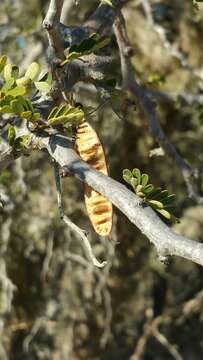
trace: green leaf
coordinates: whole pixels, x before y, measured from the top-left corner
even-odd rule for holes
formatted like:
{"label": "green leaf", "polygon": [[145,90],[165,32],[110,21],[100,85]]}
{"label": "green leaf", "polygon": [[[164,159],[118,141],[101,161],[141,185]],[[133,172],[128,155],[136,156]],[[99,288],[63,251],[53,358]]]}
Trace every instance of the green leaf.
{"label": "green leaf", "polygon": [[66,63],[70,61],[78,58],[81,56],[90,54],[97,51],[102,48],[109,44],[110,40],[109,38],[100,37],[100,35],[96,33],[94,33],[89,36],[89,38],[85,39],[79,44],[78,44],[71,46],[68,50],[64,52],[66,59],[61,65],[62,66],[66,64]]}
{"label": "green leaf", "polygon": [[153,188],[155,189],[151,191],[148,195],[148,197],[153,199],[157,197],[161,193],[162,189],[159,187],[157,188]]}
{"label": "green leaf", "polygon": [[37,81],[39,82],[34,82],[36,89],[39,90],[40,93],[44,94],[48,94],[50,91],[52,86],[47,82],[45,81]]}
{"label": "green leaf", "polygon": [[148,183],[149,179],[149,176],[146,174],[142,174],[141,179],[141,183],[144,188]]}
{"label": "green leaf", "polygon": [[[69,106],[62,105],[62,106],[57,109],[57,113],[54,107],[54,109],[53,109],[49,115],[48,120],[48,125],[52,126],[59,125],[64,125],[68,123],[71,125],[72,124],[79,124],[84,117],[84,113],[83,110]],[[51,114],[51,118],[50,116]]]}
{"label": "green leaf", "polygon": [[91,52],[95,52],[102,48],[106,46],[110,43],[110,38],[102,38],[92,47]]}
{"label": "green leaf", "polygon": [[59,117],[56,119],[52,119],[49,123],[49,125],[55,125],[60,124],[64,125],[68,123],[71,125],[73,124],[77,125],[80,124],[81,120],[84,118],[84,114],[80,111],[78,109],[78,111],[71,114],[66,115]]}
{"label": "green leaf", "polygon": [[6,55],[2,55],[0,58],[0,74],[2,72],[7,62],[7,56]]}
{"label": "green leaf", "polygon": [[16,80],[16,84],[19,86],[24,86],[28,85],[31,81],[29,77],[24,76]]}
{"label": "green leaf", "polygon": [[6,92],[10,89],[11,89],[15,82],[15,79],[13,78],[9,78],[8,81],[6,81],[2,88],[2,91]]}
{"label": "green leaf", "polygon": [[171,194],[166,190],[162,190],[160,187],[156,188],[151,184],[148,184],[149,178],[148,174],[143,173],[142,175],[138,168],[133,168],[132,172],[128,169],[123,169],[123,176],[124,180],[130,184],[133,188],[136,194],[142,198],[144,198],[144,201],[156,211],[166,218],[172,221],[177,222],[179,221],[173,214],[175,194]]}
{"label": "green leaf", "polygon": [[136,178],[132,177],[130,181],[130,184],[133,188],[136,193],[138,182]]}
{"label": "green leaf", "polygon": [[123,178],[127,183],[131,184],[131,179],[133,176],[130,170],[128,169],[124,169],[123,172]]}
{"label": "green leaf", "polygon": [[132,177],[132,172],[128,169],[124,169],[123,171],[123,175],[127,176]]}
{"label": "green leaf", "polygon": [[12,65],[11,76],[12,77],[16,80],[19,74],[19,67],[16,65]]}
{"label": "green leaf", "polygon": [[13,112],[11,107],[8,105],[2,105],[4,106],[0,107],[0,112],[5,113],[12,113]]}
{"label": "green leaf", "polygon": [[46,94],[49,93],[52,87],[53,81],[53,80],[51,72],[47,72],[39,81],[35,82],[34,83],[34,84],[38,91],[39,90],[42,94]]}
{"label": "green leaf", "polygon": [[58,107],[54,107],[49,114],[48,119],[48,120],[55,117],[55,116],[58,111]]}
{"label": "green leaf", "polygon": [[42,80],[42,82],[46,82],[51,85],[53,81],[52,74],[51,72],[47,72],[39,79],[40,83]]}
{"label": "green leaf", "polygon": [[31,101],[29,99],[21,98],[21,101],[25,110],[28,111],[34,112],[34,111]]}
{"label": "green leaf", "polygon": [[171,194],[167,196],[168,197],[162,200],[162,201],[165,206],[167,205],[174,204],[175,196],[176,198],[175,194]]}
{"label": "green leaf", "polygon": [[8,141],[10,146],[13,146],[15,142],[16,134],[15,128],[11,126],[10,128],[9,126],[8,133]]}
{"label": "green leaf", "polygon": [[82,42],[80,44],[72,45],[69,50],[69,54],[73,52],[79,53],[82,54],[90,51],[93,47],[98,41],[99,34],[94,33],[90,35],[89,38],[82,40]]}
{"label": "green leaf", "polygon": [[[154,198],[156,197],[157,200],[161,200],[162,201],[169,196],[169,192],[166,190],[161,190],[160,192],[159,190],[155,197]],[[160,190],[159,188],[158,189]]]}
{"label": "green leaf", "polygon": [[156,209],[156,211],[158,211],[161,215],[170,220],[171,220],[172,216],[167,210],[163,209]]}
{"label": "green leaf", "polygon": [[155,207],[155,209],[163,209],[163,204],[160,202],[156,200],[151,199],[146,201],[153,207]]}
{"label": "green leaf", "polygon": [[41,118],[41,114],[38,112],[34,112],[33,116],[33,120],[37,121],[38,120]]}
{"label": "green leaf", "polygon": [[[143,188],[144,187],[140,184],[141,185],[137,185],[136,191],[137,193],[142,192]],[[137,179],[134,178],[134,180],[138,181],[137,180]]]}
{"label": "green leaf", "polygon": [[138,182],[139,185],[141,181],[141,173],[139,169],[138,168],[134,168],[132,171],[133,176],[137,178]]}
{"label": "green leaf", "polygon": [[14,145],[15,150],[20,151],[24,149],[24,147],[25,149],[29,138],[29,135],[24,135],[19,137],[18,136],[15,140]]}
{"label": "green leaf", "polygon": [[9,95],[10,96],[7,95],[1,98],[3,99],[0,100],[0,104],[1,106],[6,105],[10,105],[10,103],[13,99],[13,97]]}
{"label": "green leaf", "polygon": [[70,52],[72,53],[67,53],[67,56],[65,53],[66,59],[66,60],[61,63],[61,66],[63,66],[71,61],[76,59],[80,57],[81,55],[82,57],[82,53],[76,52]]}
{"label": "green leaf", "polygon": [[31,119],[33,114],[31,110],[30,112],[28,109],[28,111],[24,111],[21,113],[21,117],[26,119],[29,120]]}
{"label": "green leaf", "polygon": [[164,204],[162,201],[164,208],[165,209],[170,209],[170,211],[174,211],[175,209],[175,204],[174,203],[168,204]]}
{"label": "green leaf", "polygon": [[22,96],[26,93],[26,89],[25,86],[18,86],[14,87],[14,88],[7,91],[7,95],[10,95],[14,97],[21,96]]}
{"label": "green leaf", "polygon": [[148,195],[154,190],[154,186],[151,184],[149,184],[145,186],[143,190],[146,195]]}
{"label": "green leaf", "polygon": [[28,68],[25,74],[25,77],[30,78],[28,79],[34,80],[37,76],[39,74],[40,68],[39,64],[35,62],[33,62]]}
{"label": "green leaf", "polygon": [[55,118],[53,118],[48,121],[48,125],[50,126],[65,125],[68,121],[67,117],[62,115],[62,116]]}
{"label": "green leaf", "polygon": [[17,100],[12,100],[11,103],[11,107],[14,114],[16,114],[20,115],[23,110],[23,106],[21,101]]}
{"label": "green leaf", "polygon": [[141,197],[145,197],[145,194],[141,191],[137,192],[136,191],[136,195]]}
{"label": "green leaf", "polygon": [[19,70],[18,66],[10,64],[11,63],[9,63],[4,66],[4,78],[7,83],[12,77],[15,81],[18,76],[19,72]]}
{"label": "green leaf", "polygon": [[65,115],[67,108],[69,110],[66,105],[63,105],[59,107],[55,115],[55,118],[57,118],[63,115]]}
{"label": "green leaf", "polygon": [[6,64],[4,68],[4,78],[7,83],[12,77],[12,66],[9,62],[9,64]]}

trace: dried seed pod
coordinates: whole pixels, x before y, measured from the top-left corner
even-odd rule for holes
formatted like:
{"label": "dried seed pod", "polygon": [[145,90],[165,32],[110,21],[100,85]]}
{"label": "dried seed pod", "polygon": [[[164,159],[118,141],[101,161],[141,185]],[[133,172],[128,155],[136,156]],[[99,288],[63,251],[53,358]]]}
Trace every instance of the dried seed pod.
{"label": "dried seed pod", "polygon": [[[77,129],[76,135],[75,146],[76,150],[82,159],[95,169],[107,175],[108,173],[104,151],[102,145],[98,136],[94,129],[90,125],[89,123],[84,120]],[[97,192],[87,185],[85,185],[85,202],[88,214],[92,224],[95,230],[99,235],[103,236],[107,236],[110,234],[112,226],[112,204],[102,195]]]}

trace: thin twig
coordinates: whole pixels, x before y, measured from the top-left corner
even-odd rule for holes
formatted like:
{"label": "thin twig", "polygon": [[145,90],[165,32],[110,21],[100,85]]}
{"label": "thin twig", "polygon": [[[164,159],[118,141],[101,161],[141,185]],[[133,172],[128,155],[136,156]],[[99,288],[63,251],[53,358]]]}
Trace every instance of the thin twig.
{"label": "thin twig", "polygon": [[51,234],[48,239],[46,249],[46,254],[45,258],[43,262],[41,273],[41,275],[40,276],[42,281],[45,281],[46,277],[50,267],[50,263],[53,255],[53,247],[54,243],[53,234]]}
{"label": "thin twig", "polygon": [[100,268],[105,266],[107,262],[106,261],[100,262],[96,259],[89,241],[86,235],[84,230],[81,229],[75,224],[65,215],[63,205],[62,199],[61,184],[60,179],[59,168],[58,164],[54,161],[54,168],[55,178],[57,193],[58,209],[59,207],[60,218],[64,221],[66,225],[76,233],[82,241],[85,251],[89,259],[93,265]]}
{"label": "thin twig", "polygon": [[176,345],[170,343],[166,337],[159,331],[157,327],[154,327],[152,331],[152,335],[160,342],[162,346],[164,346],[173,357],[176,360],[183,360],[183,358],[178,351],[176,347]]}
{"label": "thin twig", "polygon": [[154,318],[146,323],[144,327],[144,332],[142,336],[139,339],[133,354],[130,359],[131,360],[141,360],[143,357],[145,349],[148,339],[152,336],[154,336],[169,352],[174,358],[176,360],[180,360],[184,359],[182,357],[177,350],[175,345],[170,343],[166,337],[159,331],[158,326],[159,326],[161,322],[166,321],[167,317],[161,316],[157,316],[159,317]]}
{"label": "thin twig", "polygon": [[120,12],[120,16],[117,19],[114,26],[114,30],[119,48],[120,54],[122,75],[123,79],[123,87],[131,92],[138,100],[148,122],[151,134],[156,138],[160,145],[171,158],[181,171],[187,187],[189,196],[197,202],[202,204],[203,200],[203,197],[198,193],[194,179],[198,177],[198,173],[196,169],[194,169],[182,158],[168,138],[161,127],[160,123],[160,119],[158,114],[156,110],[156,104],[152,101],[143,87],[136,82],[134,71],[131,60],[131,54],[128,50],[130,46],[125,24],[125,20]]}
{"label": "thin twig", "polygon": [[23,350],[27,353],[29,353],[29,350],[30,344],[42,326],[46,321],[46,317],[40,317],[38,318],[37,318],[28,335],[24,338],[23,343]]}

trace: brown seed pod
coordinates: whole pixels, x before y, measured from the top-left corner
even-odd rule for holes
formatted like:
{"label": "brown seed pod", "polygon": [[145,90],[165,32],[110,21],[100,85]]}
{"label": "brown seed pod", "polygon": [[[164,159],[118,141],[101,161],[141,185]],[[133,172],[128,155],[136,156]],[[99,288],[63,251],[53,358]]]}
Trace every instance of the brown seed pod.
{"label": "brown seed pod", "polygon": [[[104,151],[102,145],[98,136],[94,129],[90,125],[89,123],[84,120],[77,129],[76,135],[75,146],[76,150],[81,158],[91,166],[102,173],[107,175],[108,173]],[[87,185],[85,183],[85,202],[88,214],[95,231],[102,236],[107,236],[110,234],[112,226],[112,216],[113,212],[112,205],[105,197],[97,192]]]}

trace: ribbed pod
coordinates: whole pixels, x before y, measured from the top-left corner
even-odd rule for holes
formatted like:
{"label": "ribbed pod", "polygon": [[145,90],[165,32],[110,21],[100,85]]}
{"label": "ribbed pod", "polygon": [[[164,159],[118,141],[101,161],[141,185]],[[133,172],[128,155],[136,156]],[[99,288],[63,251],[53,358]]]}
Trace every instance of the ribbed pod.
{"label": "ribbed pod", "polygon": [[[84,120],[77,129],[76,136],[75,146],[77,151],[81,158],[91,166],[97,170],[107,175],[108,173],[104,151],[101,143],[94,129],[90,125],[89,123]],[[112,204],[103,196],[97,192],[87,185],[85,185],[85,202],[88,214],[92,224],[95,230],[99,235],[103,236],[107,236],[110,234],[112,226]]]}

